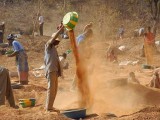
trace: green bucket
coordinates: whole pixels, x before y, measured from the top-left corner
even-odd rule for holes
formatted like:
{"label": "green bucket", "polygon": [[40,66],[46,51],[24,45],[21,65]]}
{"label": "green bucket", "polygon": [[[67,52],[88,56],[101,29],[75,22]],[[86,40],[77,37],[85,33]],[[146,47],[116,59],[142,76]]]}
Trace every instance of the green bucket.
{"label": "green bucket", "polygon": [[142,67],[144,69],[153,69],[154,67],[149,65],[143,64]]}
{"label": "green bucket", "polygon": [[33,98],[29,98],[31,99],[19,99],[20,102],[19,103],[23,108],[27,107],[31,107],[35,106],[35,104],[36,100]]}
{"label": "green bucket", "polygon": [[66,28],[68,30],[73,30],[75,27],[78,21],[78,14],[75,12],[70,12],[66,14],[63,19],[63,24]]}

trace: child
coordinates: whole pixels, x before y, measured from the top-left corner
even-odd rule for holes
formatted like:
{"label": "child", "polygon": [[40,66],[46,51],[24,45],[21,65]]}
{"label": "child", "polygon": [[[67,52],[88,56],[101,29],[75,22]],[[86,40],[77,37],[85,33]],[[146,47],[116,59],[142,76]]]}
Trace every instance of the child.
{"label": "child", "polygon": [[107,60],[108,58],[110,62],[112,62],[117,61],[117,57],[115,53],[114,47],[112,47],[110,46],[107,51]]}
{"label": "child", "polygon": [[67,55],[68,54],[64,53],[63,54],[59,56],[60,64],[62,69],[68,69],[69,64],[67,63],[69,62],[65,62]]}

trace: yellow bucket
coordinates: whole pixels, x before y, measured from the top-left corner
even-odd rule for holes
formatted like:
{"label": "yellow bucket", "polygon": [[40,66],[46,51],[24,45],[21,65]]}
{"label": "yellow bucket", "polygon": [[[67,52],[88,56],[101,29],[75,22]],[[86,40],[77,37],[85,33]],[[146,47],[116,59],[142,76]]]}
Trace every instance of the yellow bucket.
{"label": "yellow bucket", "polygon": [[19,99],[20,102],[19,103],[23,108],[27,107],[31,107],[35,106],[35,104],[36,100],[33,98],[29,98],[31,99]]}
{"label": "yellow bucket", "polygon": [[75,27],[78,21],[78,14],[75,12],[70,12],[66,14],[63,19],[63,24],[67,30],[73,30]]}

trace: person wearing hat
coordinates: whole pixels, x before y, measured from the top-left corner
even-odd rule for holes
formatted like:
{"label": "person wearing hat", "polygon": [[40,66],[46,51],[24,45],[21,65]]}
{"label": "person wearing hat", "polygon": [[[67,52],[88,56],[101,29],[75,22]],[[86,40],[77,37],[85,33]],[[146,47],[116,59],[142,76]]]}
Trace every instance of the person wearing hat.
{"label": "person wearing hat", "polygon": [[8,42],[9,40],[9,45],[12,46],[13,46],[13,48],[14,52],[12,54],[8,54],[7,57],[14,57],[14,56],[16,57],[16,61],[18,72],[19,78],[19,82],[24,85],[28,84],[28,73],[29,69],[28,64],[27,58],[28,60],[27,53],[26,55],[25,51],[23,47],[19,42],[15,40],[15,36],[12,34],[10,34],[7,38]]}
{"label": "person wearing hat", "polygon": [[108,47],[107,54],[107,59],[111,62],[117,62],[117,54],[115,53],[116,49],[117,48],[113,45],[111,45]]}
{"label": "person wearing hat", "polygon": [[61,67],[61,69],[68,69],[69,64],[67,64],[69,63],[65,61],[67,57],[67,55],[68,54],[64,53],[63,54],[59,56],[60,63]]}
{"label": "person wearing hat", "polygon": [[63,29],[64,28],[62,25],[61,27],[57,32],[52,35],[50,40],[46,43],[45,48],[45,54],[44,58],[45,68],[45,75],[48,80],[47,96],[45,109],[47,110],[45,111],[56,111],[55,107],[54,109],[53,107],[54,101],[57,93],[58,85],[58,77],[62,76],[63,71],[62,70],[61,68],[59,59],[58,54],[56,48],[60,42],[61,41],[61,37],[59,37],[60,33]]}

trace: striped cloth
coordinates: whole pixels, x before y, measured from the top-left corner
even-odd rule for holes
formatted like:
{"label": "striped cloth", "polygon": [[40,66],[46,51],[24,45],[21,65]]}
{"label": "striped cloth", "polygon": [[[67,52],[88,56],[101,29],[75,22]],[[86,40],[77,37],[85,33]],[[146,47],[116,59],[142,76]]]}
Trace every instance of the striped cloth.
{"label": "striped cloth", "polygon": [[18,69],[18,71],[23,72],[28,72],[29,70],[27,59],[28,59],[27,55],[24,50],[20,50],[22,51],[19,51],[18,55],[16,57],[16,61]]}

